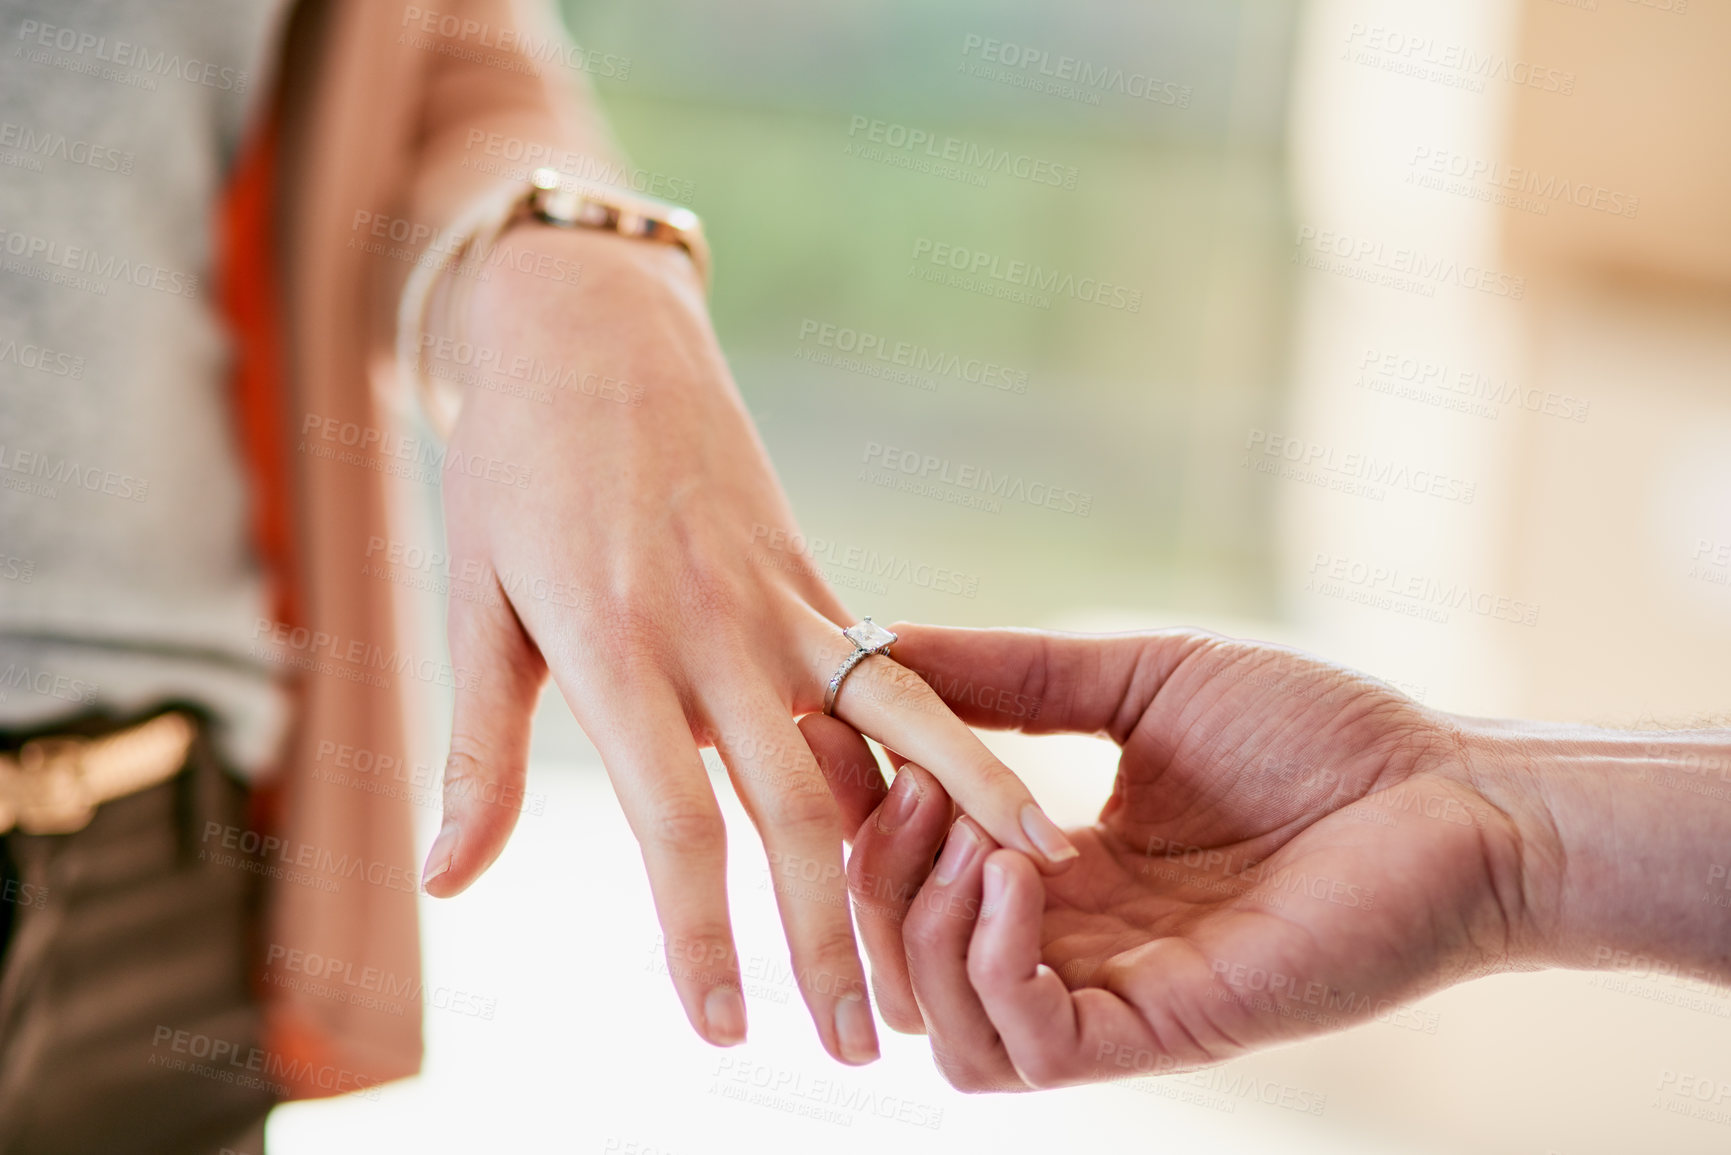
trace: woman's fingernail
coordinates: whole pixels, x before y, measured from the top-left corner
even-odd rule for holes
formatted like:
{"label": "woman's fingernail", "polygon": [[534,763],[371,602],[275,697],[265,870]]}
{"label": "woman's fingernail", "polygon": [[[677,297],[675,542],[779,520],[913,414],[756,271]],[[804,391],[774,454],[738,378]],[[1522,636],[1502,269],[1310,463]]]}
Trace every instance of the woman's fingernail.
{"label": "woman's fingernail", "polygon": [[843,997],[837,1004],[835,1014],[836,1027],[842,1059],[857,1066],[874,1061],[879,1057],[879,1049],[870,1008],[860,994],[855,993]]}
{"label": "woman's fingernail", "polygon": [[730,987],[716,987],[707,994],[704,1005],[704,1013],[708,1036],[711,1042],[723,1046],[734,1046],[744,1041],[746,1034],[745,1006],[738,990]]}
{"label": "woman's fingernail", "polygon": [[906,824],[916,808],[921,796],[919,787],[905,765],[896,775],[886,799],[879,807],[876,825],[880,833],[891,834]]}
{"label": "woman's fingernail", "polygon": [[988,860],[983,870],[982,897],[979,916],[981,921],[987,920],[1001,907],[1007,882],[1007,877],[1002,866],[999,862]]}
{"label": "woman's fingernail", "polygon": [[422,889],[426,890],[449,871],[453,863],[461,828],[453,819],[446,819],[429,851],[423,874]]}
{"label": "woman's fingernail", "polygon": [[1021,810],[1020,821],[1022,829],[1035,848],[1052,864],[1067,862],[1078,857],[1079,853],[1064,834],[1044,813],[1037,804],[1030,802]]}
{"label": "woman's fingernail", "polygon": [[980,843],[967,821],[963,820],[953,825],[933,872],[932,878],[937,885],[944,886],[954,882],[969,862]]}

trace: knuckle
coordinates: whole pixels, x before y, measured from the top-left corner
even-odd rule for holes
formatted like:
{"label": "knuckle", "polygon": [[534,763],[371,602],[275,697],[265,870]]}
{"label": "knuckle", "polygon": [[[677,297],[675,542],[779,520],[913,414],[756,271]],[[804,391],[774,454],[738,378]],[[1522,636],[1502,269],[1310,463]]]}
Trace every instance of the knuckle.
{"label": "knuckle", "polygon": [[813,855],[771,847],[768,851],[768,860],[777,895],[784,902],[797,900],[819,906],[846,907],[843,884],[844,871],[838,854],[831,852]]}
{"label": "knuckle", "polygon": [[868,860],[857,853],[848,861],[847,872],[848,886],[857,906],[879,917],[898,922],[903,920],[918,888],[916,881],[873,870]]}
{"label": "knuckle", "polygon": [[822,995],[838,997],[865,993],[865,981],[852,934],[845,929],[827,931],[814,942],[799,949],[798,975],[801,987],[808,995]]}
{"label": "knuckle", "polygon": [[1036,1048],[1028,1054],[1015,1059],[1015,1068],[1022,1080],[1034,1089],[1049,1089],[1063,1086],[1071,1082],[1064,1056]]}
{"label": "knuckle", "polygon": [[948,710],[936,693],[914,670],[893,662],[879,663],[879,670],[870,684],[872,693],[884,705],[899,712],[912,712],[930,714],[948,714]]}
{"label": "knuckle", "polygon": [[715,924],[700,924],[667,935],[664,952],[669,972],[675,980],[707,987],[734,981],[737,965],[733,944],[726,928]]}
{"label": "knuckle", "polygon": [[845,875],[850,893],[857,898],[868,898],[873,897],[877,876],[871,869],[867,857],[858,850],[858,841],[856,840],[856,850],[848,859],[845,865]]}
{"label": "knuckle", "polygon": [[827,842],[839,844],[841,840],[840,819],[838,809],[831,794],[822,783],[809,784],[801,783],[778,791],[771,805],[771,819],[777,828],[788,833],[811,837],[822,837]]}
{"label": "knuckle", "polygon": [[467,734],[457,734],[453,736],[450,752],[445,763],[442,788],[445,807],[462,806],[467,800],[476,796],[478,785],[491,777],[488,767],[492,760],[491,751],[479,740]]}
{"label": "knuckle", "polygon": [[709,856],[725,851],[725,826],[712,799],[672,799],[658,806],[643,834],[643,841],[652,848],[663,853]]}
{"label": "knuckle", "polygon": [[679,601],[688,620],[712,623],[718,620],[731,620],[745,600],[743,586],[731,571],[694,564],[678,578]]}
{"label": "knuckle", "polygon": [[868,853],[862,853],[856,840],[856,849],[848,858],[845,865],[845,876],[850,894],[859,899],[876,901],[883,884],[883,875],[874,868],[873,857]]}
{"label": "knuckle", "polygon": [[1003,990],[1014,981],[1015,976],[1012,970],[997,956],[997,952],[969,950],[966,961],[966,968],[969,981],[983,994]]}
{"label": "knuckle", "polygon": [[1017,775],[989,751],[982,748],[969,764],[968,773],[982,787],[996,794],[1027,794],[1026,788]]}
{"label": "knuckle", "polygon": [[927,904],[916,902],[905,918],[903,925],[903,937],[909,961],[917,964],[939,958],[953,933],[942,914],[934,912]]}
{"label": "knuckle", "polygon": [[594,664],[609,671],[610,679],[628,684],[659,668],[657,647],[669,631],[663,615],[640,598],[608,593],[596,599],[593,616],[584,614],[585,623],[581,632],[583,649]]}
{"label": "knuckle", "polygon": [[975,1061],[957,1055],[949,1048],[933,1042],[934,1059],[940,1073],[954,1089],[965,1094],[981,1094],[995,1090],[998,1081],[991,1078]]}
{"label": "knuckle", "polygon": [[885,1024],[898,1033],[909,1035],[922,1035],[926,1033],[926,1026],[916,1006],[906,996],[886,993],[880,989],[876,995],[879,1013]]}

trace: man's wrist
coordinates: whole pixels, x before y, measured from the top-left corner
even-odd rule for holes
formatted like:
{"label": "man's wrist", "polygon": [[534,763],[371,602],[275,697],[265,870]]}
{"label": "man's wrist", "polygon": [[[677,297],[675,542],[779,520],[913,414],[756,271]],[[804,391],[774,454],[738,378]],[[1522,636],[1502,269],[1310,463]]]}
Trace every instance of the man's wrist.
{"label": "man's wrist", "polygon": [[1525,915],[1521,963],[1591,969],[1657,969],[1706,981],[1731,982],[1731,771],[1731,733],[1723,731],[1628,732],[1535,723],[1472,721],[1462,727],[1476,785],[1490,803],[1510,816],[1520,836]]}

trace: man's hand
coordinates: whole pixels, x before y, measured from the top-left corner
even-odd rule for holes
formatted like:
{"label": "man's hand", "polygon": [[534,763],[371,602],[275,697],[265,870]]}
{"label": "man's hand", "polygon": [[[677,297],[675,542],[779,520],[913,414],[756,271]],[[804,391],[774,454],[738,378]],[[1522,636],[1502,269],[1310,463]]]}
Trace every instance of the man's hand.
{"label": "man's hand", "polygon": [[[599,232],[524,225],[501,239],[508,252],[471,291],[445,374],[471,377],[445,462],[444,501],[453,573],[485,575],[450,598],[449,631],[453,664],[474,673],[456,693],[452,750],[445,777],[445,823],[427,858],[426,891],[439,897],[460,893],[499,855],[518,817],[533,708],[549,673],[600,752],[645,858],[675,984],[692,1025],[716,1045],[741,1042],[747,1025],[726,899],[724,828],[698,749],[713,744],[765,842],[801,988],[829,1053],[847,1062],[869,1062],[878,1052],[841,871],[842,819],[794,717],[821,709],[826,681],[853,649],[838,628],[854,621],[806,558],[771,546],[795,530],[794,518],[732,382],[708,321],[702,291],[683,252]],[[929,768],[995,838],[1058,870],[1074,853],[1021,784],[914,674],[885,657],[869,657],[843,685],[835,715]],[[465,368],[462,350],[496,369]]]}
{"label": "man's hand", "polygon": [[[951,1082],[966,1090],[1016,1090],[1194,1068],[1274,1043],[1391,1015],[1401,1003],[1470,975],[1537,964],[1534,901],[1551,910],[1557,877],[1536,868],[1559,857],[1540,808],[1517,789],[1485,791],[1455,723],[1382,684],[1284,649],[1191,632],[1099,637],[902,626],[901,660],[924,674],[1020,690],[1038,709],[1023,731],[1104,733],[1123,748],[1116,785],[1095,826],[1070,832],[1082,855],[1071,871],[1046,879],[966,817],[949,829],[952,806],[939,783],[915,765],[905,765],[885,803],[840,783],[835,792],[858,827],[848,870],[882,1012],[893,1027],[929,1031],[938,1063]],[[811,735],[826,767],[844,773],[865,751],[859,738],[827,729]],[[964,720],[1000,729],[1013,719],[958,702]]]}

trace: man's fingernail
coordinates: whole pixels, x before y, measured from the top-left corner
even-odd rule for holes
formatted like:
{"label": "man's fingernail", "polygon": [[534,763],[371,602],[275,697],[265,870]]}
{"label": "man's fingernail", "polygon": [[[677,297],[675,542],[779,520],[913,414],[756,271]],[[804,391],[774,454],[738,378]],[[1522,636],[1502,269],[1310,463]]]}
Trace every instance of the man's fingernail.
{"label": "man's fingernail", "polygon": [[835,1021],[841,1055],[845,1061],[858,1065],[875,1061],[879,1056],[879,1049],[870,1009],[861,994],[855,993],[843,997],[836,1006]]}
{"label": "man's fingernail", "polygon": [[1001,863],[989,860],[984,867],[982,883],[982,896],[979,916],[981,921],[987,920],[1001,908],[1007,881],[1007,877]]}
{"label": "man's fingernail", "polygon": [[980,844],[968,822],[959,819],[952,827],[932,876],[935,883],[940,886],[950,885],[961,874]]}
{"label": "man's fingernail", "polygon": [[1079,853],[1064,834],[1044,813],[1037,804],[1029,802],[1022,808],[1020,819],[1022,829],[1032,844],[1052,865],[1078,858]]}
{"label": "man's fingernail", "polygon": [[896,775],[886,799],[879,807],[876,824],[880,833],[892,834],[910,819],[921,797],[919,787],[905,765]]}
{"label": "man's fingernail", "polygon": [[453,819],[446,819],[428,853],[422,881],[423,890],[446,874],[452,867],[461,829]]}
{"label": "man's fingernail", "polygon": [[746,1034],[745,1006],[738,990],[730,987],[715,987],[706,995],[704,1006],[705,1019],[709,1040],[717,1045],[732,1046],[744,1041]]}

